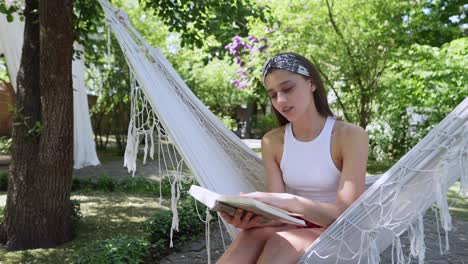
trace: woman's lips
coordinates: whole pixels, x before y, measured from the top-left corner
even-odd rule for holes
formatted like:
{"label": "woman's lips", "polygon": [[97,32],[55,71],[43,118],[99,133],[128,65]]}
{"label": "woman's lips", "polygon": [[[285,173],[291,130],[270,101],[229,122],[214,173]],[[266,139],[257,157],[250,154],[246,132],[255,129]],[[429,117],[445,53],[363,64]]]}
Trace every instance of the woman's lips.
{"label": "woman's lips", "polygon": [[293,108],[292,106],[290,107],[283,108],[282,112],[286,114],[290,112]]}

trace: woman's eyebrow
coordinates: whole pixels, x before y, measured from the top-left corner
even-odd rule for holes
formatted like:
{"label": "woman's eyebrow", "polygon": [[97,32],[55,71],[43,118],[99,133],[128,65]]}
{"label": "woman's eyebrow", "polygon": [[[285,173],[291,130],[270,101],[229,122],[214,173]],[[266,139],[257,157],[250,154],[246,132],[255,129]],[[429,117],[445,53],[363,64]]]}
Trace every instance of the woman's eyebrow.
{"label": "woman's eyebrow", "polygon": [[[293,82],[290,80],[286,80],[282,82],[277,85],[280,86],[289,82]],[[271,88],[266,91],[269,92],[275,89]]]}

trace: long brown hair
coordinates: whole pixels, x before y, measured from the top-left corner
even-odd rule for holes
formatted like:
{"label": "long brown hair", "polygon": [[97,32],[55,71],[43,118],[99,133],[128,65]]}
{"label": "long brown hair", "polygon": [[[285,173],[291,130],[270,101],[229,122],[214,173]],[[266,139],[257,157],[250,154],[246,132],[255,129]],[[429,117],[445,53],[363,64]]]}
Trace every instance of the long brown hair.
{"label": "long brown hair", "polygon": [[[278,56],[284,54],[288,54],[293,56],[309,71],[310,77],[302,75],[306,80],[310,80],[315,85],[316,89],[313,94],[313,97],[315,105],[319,114],[325,117],[334,116],[330,108],[328,103],[327,96],[323,83],[318,71],[317,71],[312,63],[306,58],[296,53],[288,52],[286,53],[281,53],[275,56]],[[278,122],[279,126],[283,126],[290,122],[286,118],[273,107],[272,108],[273,112],[275,115]],[[265,77],[276,69],[271,67],[265,75]]]}

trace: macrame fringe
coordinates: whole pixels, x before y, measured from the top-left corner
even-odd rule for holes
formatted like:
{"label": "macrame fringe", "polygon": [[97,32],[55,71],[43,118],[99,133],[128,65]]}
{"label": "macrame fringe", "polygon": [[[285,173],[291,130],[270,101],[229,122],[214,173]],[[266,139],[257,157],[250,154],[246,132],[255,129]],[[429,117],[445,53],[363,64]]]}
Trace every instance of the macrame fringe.
{"label": "macrame fringe", "polygon": [[[402,247],[401,240],[399,236],[395,236],[392,242],[392,264],[396,264],[394,263],[400,264],[404,264],[405,262],[405,256]],[[396,261],[395,259],[396,256]]]}
{"label": "macrame fringe", "polygon": [[211,264],[211,251],[210,240],[211,242],[210,235],[210,222],[212,219],[212,217],[208,208],[206,208],[206,212],[205,227],[205,236],[206,246],[207,252],[208,264]]}
{"label": "macrame fringe", "polygon": [[465,125],[465,130],[463,133],[463,143],[461,149],[461,153],[459,157],[459,165],[461,170],[460,185],[460,193],[464,196],[468,196],[468,161],[468,125]]}
{"label": "macrame fringe", "polygon": [[421,213],[417,218],[415,223],[410,225],[409,229],[409,233],[410,247],[411,256],[419,258],[418,259],[418,263],[420,264],[424,264],[425,254],[426,248],[424,240],[424,231],[423,214]]}
{"label": "macrame fringe", "polygon": [[441,225],[445,232],[445,250],[442,250],[441,246],[441,252],[446,253],[449,249],[449,245],[448,234],[450,230],[451,232],[452,226],[452,221],[451,216],[449,211],[449,207],[447,199],[447,192],[449,187],[444,180],[442,176],[448,174],[448,161],[442,161],[439,166],[439,175],[437,175],[435,187],[436,187],[435,194],[436,192],[436,203],[438,208],[439,216],[439,220]]}
{"label": "macrame fringe", "polygon": [[[361,263],[363,255],[365,255],[361,253],[366,253],[367,258],[365,263],[370,264],[379,264],[380,262],[380,252],[377,245],[376,240],[376,235],[375,231],[370,230],[368,231],[364,231],[361,235],[360,248],[359,252],[362,254],[358,254],[359,258],[358,263]],[[340,251],[342,244],[340,244],[338,252],[339,251]],[[339,259],[340,258],[337,258],[337,264]]]}

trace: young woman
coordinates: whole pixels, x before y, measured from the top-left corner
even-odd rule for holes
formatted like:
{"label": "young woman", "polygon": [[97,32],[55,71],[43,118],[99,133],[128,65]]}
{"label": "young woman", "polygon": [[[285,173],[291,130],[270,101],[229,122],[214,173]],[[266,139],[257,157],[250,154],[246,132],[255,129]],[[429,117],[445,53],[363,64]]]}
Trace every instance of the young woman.
{"label": "young woman", "polygon": [[262,138],[262,157],[264,162],[267,192],[253,192],[244,195],[300,215],[307,223],[307,228],[302,228],[277,222],[262,225],[262,218],[238,209],[233,217],[222,213],[224,220],[241,230],[231,245],[217,263],[296,263],[316,238],[346,209],[364,192],[365,184],[366,165],[368,156],[368,137],[365,131],[358,126],[335,119],[329,107],[323,84],[318,73],[310,62],[302,56],[294,53],[282,53],[270,59],[263,68],[263,81],[281,127],[271,131]]}

